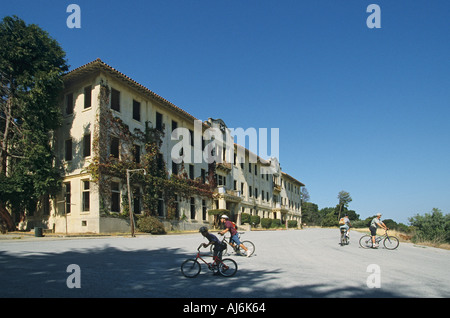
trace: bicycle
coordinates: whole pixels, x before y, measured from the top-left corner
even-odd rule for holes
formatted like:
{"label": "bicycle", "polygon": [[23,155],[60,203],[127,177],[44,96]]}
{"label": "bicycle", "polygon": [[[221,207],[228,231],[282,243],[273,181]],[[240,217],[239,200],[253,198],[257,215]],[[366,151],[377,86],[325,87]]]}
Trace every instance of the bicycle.
{"label": "bicycle", "polygon": [[197,249],[197,254],[195,258],[188,259],[184,261],[181,265],[181,271],[184,276],[189,278],[193,278],[200,274],[201,268],[201,264],[198,260],[204,261],[202,262],[207,265],[208,269],[214,273],[218,273],[225,277],[231,277],[237,272],[238,268],[237,263],[233,260],[228,258],[221,260],[218,256],[213,256],[213,262],[209,263],[202,258],[202,256],[210,256],[212,255],[200,254],[200,248],[204,245],[200,243],[200,245]]}
{"label": "bicycle", "polygon": [[349,243],[349,237],[347,235],[347,231],[346,229],[341,227],[340,230],[340,244],[341,246],[348,245]]}
{"label": "bicycle", "polygon": [[[380,244],[380,243],[383,239],[383,244],[386,249],[392,250],[397,248],[399,244],[399,239],[394,236],[392,236],[388,235],[388,230],[386,230],[384,234],[380,236],[376,236],[375,241],[376,244]],[[359,243],[361,247],[366,248],[372,248],[372,236],[370,235],[365,235],[360,238]]]}
{"label": "bicycle", "polygon": [[[246,255],[246,251],[238,245],[237,246],[234,242],[230,242],[230,238],[224,237],[222,241],[222,242],[226,243],[225,248],[223,251],[224,255],[227,251],[227,247],[228,245],[232,247],[236,254],[242,256],[242,255]],[[245,240],[247,241],[241,241],[242,244],[250,251],[250,255],[249,256],[253,255],[255,251],[255,246],[251,241]],[[240,235],[245,233],[243,232],[238,232],[239,238],[240,240]],[[210,249],[212,253],[213,251],[213,247],[212,245]]]}

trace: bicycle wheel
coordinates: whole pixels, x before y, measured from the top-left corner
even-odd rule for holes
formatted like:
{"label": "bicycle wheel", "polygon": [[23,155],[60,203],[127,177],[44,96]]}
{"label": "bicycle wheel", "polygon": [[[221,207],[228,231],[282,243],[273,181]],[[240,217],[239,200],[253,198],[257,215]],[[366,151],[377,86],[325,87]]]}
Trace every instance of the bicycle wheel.
{"label": "bicycle wheel", "polygon": [[340,245],[343,246],[346,244],[345,232],[341,232],[340,241]]}
{"label": "bicycle wheel", "polygon": [[[255,245],[250,241],[244,241],[242,242],[241,242],[250,252],[249,256],[253,255],[253,254],[255,250]],[[242,247],[238,246],[237,246],[235,250],[238,255],[242,255],[246,256],[247,254],[245,253],[247,253]]]}
{"label": "bicycle wheel", "polygon": [[181,271],[185,277],[191,278],[195,277],[199,274],[201,270],[201,266],[199,262],[197,260],[193,259],[189,259],[185,261],[184,261],[181,266]]}
{"label": "bicycle wheel", "polygon": [[230,259],[223,259],[219,265],[218,271],[222,276],[229,277],[233,276],[237,271],[238,267],[237,264],[234,260]]}
{"label": "bicycle wheel", "polygon": [[397,248],[399,244],[399,240],[395,237],[393,236],[389,236],[384,239],[383,244],[386,249],[392,250]]}
{"label": "bicycle wheel", "polygon": [[365,235],[360,238],[359,243],[362,248],[371,248],[372,246],[372,237],[369,235]]}

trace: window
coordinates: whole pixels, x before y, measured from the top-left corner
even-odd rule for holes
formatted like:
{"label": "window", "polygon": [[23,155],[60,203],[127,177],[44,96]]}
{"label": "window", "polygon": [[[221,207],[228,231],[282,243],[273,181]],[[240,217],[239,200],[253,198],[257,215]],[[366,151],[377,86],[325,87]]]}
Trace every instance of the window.
{"label": "window", "polygon": [[158,216],[163,217],[164,215],[164,202],[162,192],[159,192],[158,201]]}
{"label": "window", "polygon": [[226,181],[227,177],[226,176],[218,175],[217,176],[217,185],[220,186],[226,186]]}
{"label": "window", "polygon": [[91,98],[92,92],[92,86],[88,86],[84,88],[84,109],[90,108],[92,105],[92,96]]}
{"label": "window", "polygon": [[252,192],[252,186],[249,186],[249,197],[252,197],[253,193]]}
{"label": "window", "polygon": [[134,162],[138,163],[142,162],[140,160],[141,151],[141,147],[138,145],[134,145],[133,152],[134,158]]}
{"label": "window", "polygon": [[111,212],[120,212],[120,192],[119,183],[117,182],[111,182]]}
{"label": "window", "polygon": [[175,219],[178,219],[180,217],[179,208],[178,196],[176,195],[177,194],[173,195],[174,200],[173,205],[175,215]]}
{"label": "window", "polygon": [[141,195],[140,190],[139,188],[135,188],[133,192],[133,213],[136,214],[141,214]]}
{"label": "window", "polygon": [[226,162],[226,147],[222,147],[222,161],[225,162]]}
{"label": "window", "polygon": [[255,164],[255,171],[254,172],[256,176],[257,174],[257,164]]}
{"label": "window", "polygon": [[255,198],[258,198],[258,190],[259,189],[255,188]]}
{"label": "window", "polygon": [[141,115],[141,104],[135,100],[133,100],[133,119],[139,121],[140,121]]}
{"label": "window", "polygon": [[65,209],[65,213],[69,214],[70,212],[71,214],[71,184],[70,182],[66,182],[65,184],[64,182],[64,193]]}
{"label": "window", "polygon": [[83,157],[87,157],[91,155],[91,134],[89,133],[87,134],[85,134],[83,138]]}
{"label": "window", "polygon": [[191,219],[195,219],[195,199],[196,198],[192,197],[190,199],[190,215]]}
{"label": "window", "polygon": [[73,93],[71,93],[66,95],[66,115],[68,115],[73,114],[74,106]]}
{"label": "window", "polygon": [[163,155],[160,153],[158,153],[157,156],[157,165],[158,169],[164,169],[164,162]]}
{"label": "window", "polygon": [[202,218],[203,220],[207,220],[207,213],[206,200],[202,200]]}
{"label": "window", "polygon": [[113,88],[111,90],[111,109],[116,111],[119,112],[120,112],[120,92],[117,90]]}
{"label": "window", "polygon": [[263,202],[265,199],[264,190],[261,191],[261,195]]}
{"label": "window", "polygon": [[190,139],[190,146],[194,146],[194,133],[193,131],[189,129]]}
{"label": "window", "polygon": [[163,130],[163,121],[162,114],[158,112],[156,112],[156,129],[162,132]]}
{"label": "window", "polygon": [[67,139],[65,142],[65,160],[68,161],[72,160],[72,139]]}
{"label": "window", "polygon": [[190,164],[189,167],[189,178],[192,180],[194,180],[194,165]]}
{"label": "window", "polygon": [[119,147],[120,141],[119,143],[119,138],[115,137],[111,137],[110,150],[110,156],[114,157],[115,158],[119,158]]}
{"label": "window", "polygon": [[[171,127],[172,125],[172,132],[176,129],[178,128],[178,123],[176,121],[172,120]],[[179,135],[175,135],[173,136],[177,138],[178,136]]]}
{"label": "window", "polygon": [[252,172],[251,169],[252,171],[251,167],[251,163],[249,163],[249,170],[250,174]]}
{"label": "window", "polygon": [[83,180],[82,183],[82,211],[85,212],[89,211],[90,209],[90,181],[86,180]]}
{"label": "window", "polygon": [[205,183],[206,181],[206,170],[202,168],[201,171],[201,177],[202,183]]}
{"label": "window", "polygon": [[178,167],[177,162],[176,164],[173,160],[172,163],[172,174],[173,174],[177,175],[178,173]]}

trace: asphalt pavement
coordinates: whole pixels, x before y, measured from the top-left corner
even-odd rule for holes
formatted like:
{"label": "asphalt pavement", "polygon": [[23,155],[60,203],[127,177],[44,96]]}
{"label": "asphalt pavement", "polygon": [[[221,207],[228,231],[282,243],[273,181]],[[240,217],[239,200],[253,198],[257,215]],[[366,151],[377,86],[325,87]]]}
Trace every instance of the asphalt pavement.
{"label": "asphalt pavement", "polygon": [[436,248],[417,246],[411,243],[402,243],[396,250],[360,248],[358,242],[362,234],[352,230],[349,246],[340,246],[338,229],[310,229],[301,230],[257,231],[244,232],[241,240],[251,240],[256,246],[255,254],[249,258],[232,254],[223,256],[232,258],[238,263],[238,272],[232,277],[214,276],[204,265],[199,276],[190,279],[183,276],[179,267],[185,259],[193,257],[199,244],[207,241],[198,233],[154,236],[150,235],[139,235],[135,237],[12,237],[0,239],[0,297],[101,297],[200,298],[204,297],[237,298],[297,298],[312,297],[316,298],[333,297],[431,297],[450,298],[450,251]]}

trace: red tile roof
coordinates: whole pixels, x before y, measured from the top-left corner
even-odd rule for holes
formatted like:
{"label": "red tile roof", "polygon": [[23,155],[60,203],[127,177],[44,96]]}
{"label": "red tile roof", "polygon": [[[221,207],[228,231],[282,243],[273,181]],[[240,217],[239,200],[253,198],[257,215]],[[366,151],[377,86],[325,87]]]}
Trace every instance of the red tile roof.
{"label": "red tile roof", "polygon": [[104,71],[110,75],[118,79],[123,81],[130,86],[136,89],[142,93],[163,104],[173,110],[177,113],[191,120],[199,120],[184,110],[175,105],[134,80],[121,72],[112,67],[104,62],[99,58],[97,59],[93,61],[74,69],[70,71],[64,75],[64,79],[68,81],[88,73],[95,71]]}

